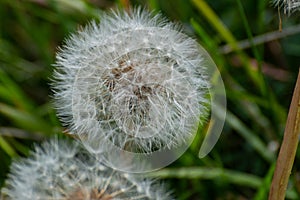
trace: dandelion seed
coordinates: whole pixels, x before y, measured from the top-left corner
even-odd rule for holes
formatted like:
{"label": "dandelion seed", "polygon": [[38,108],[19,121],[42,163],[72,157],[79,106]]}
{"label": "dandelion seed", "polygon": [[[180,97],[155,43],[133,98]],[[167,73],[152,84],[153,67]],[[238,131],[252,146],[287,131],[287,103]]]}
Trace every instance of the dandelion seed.
{"label": "dandelion seed", "polygon": [[31,157],[13,162],[9,176],[5,186],[1,192],[8,200],[100,200],[124,199],[128,200],[148,200],[152,199],[159,200],[163,200],[172,199],[169,192],[164,190],[161,184],[151,180],[115,171],[102,165],[83,149],[78,143],[72,142],[60,141],[54,139],[49,142],[44,143],[41,147],[35,147],[35,151],[31,153]]}
{"label": "dandelion seed", "polygon": [[300,9],[300,1],[298,0],[273,0],[273,4],[276,6],[281,7],[283,7],[285,14],[290,14]]}
{"label": "dandelion seed", "polygon": [[53,84],[55,103],[59,116],[64,125],[68,126],[70,132],[78,136],[89,150],[94,152],[108,151],[104,147],[110,144],[127,151],[142,153],[150,153],[163,148],[170,149],[183,144],[190,139],[198,125],[200,116],[207,116],[207,102],[208,84],[205,74],[205,67],[202,63],[203,59],[197,42],[183,33],[178,25],[168,21],[159,14],[155,15],[142,9],[136,8],[128,12],[118,11],[101,15],[101,23],[92,22],[81,31],[72,35],[57,54],[56,68]]}

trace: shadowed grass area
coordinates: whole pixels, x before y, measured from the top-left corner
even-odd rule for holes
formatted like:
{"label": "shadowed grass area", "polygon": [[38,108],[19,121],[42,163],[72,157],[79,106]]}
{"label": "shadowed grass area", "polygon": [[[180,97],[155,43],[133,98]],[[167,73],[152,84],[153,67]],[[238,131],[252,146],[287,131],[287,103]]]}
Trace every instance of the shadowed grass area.
{"label": "shadowed grass area", "polygon": [[[149,175],[163,178],[168,182],[177,199],[250,199],[263,200],[267,198],[278,152],[282,139],[292,95],[300,64],[300,49],[299,12],[287,17],[282,12],[282,32],[278,32],[279,22],[277,8],[273,8],[267,1],[255,0],[228,0],[220,1],[198,0],[168,0],[164,1],[154,0],[111,1],[107,0],[34,0],[20,1],[0,0],[0,161],[0,186],[3,186],[12,159],[27,155],[33,144],[56,134],[61,134],[64,130],[57,118],[51,102],[50,80],[53,69],[54,58],[57,48],[64,43],[64,38],[97,17],[105,10],[117,7],[141,6],[161,12],[171,20],[183,24],[184,31],[195,38],[208,51],[218,67],[225,85],[228,105],[226,123],[218,143],[209,155],[202,159],[197,158],[203,137],[198,136],[182,157],[168,167]],[[296,156],[285,199],[300,199],[300,153],[298,149]]]}

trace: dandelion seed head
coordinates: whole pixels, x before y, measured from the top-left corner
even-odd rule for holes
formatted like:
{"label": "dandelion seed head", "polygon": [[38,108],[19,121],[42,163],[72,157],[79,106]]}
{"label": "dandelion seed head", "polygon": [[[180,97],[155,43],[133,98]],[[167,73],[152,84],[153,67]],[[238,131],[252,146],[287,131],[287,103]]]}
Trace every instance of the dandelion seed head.
{"label": "dandelion seed head", "polygon": [[[124,199],[129,200],[133,199],[138,200],[154,200],[158,196],[165,200],[172,199],[170,192],[166,191],[162,185],[156,181],[129,174],[125,174],[114,170],[103,165],[81,147],[78,143],[74,142],[59,141],[54,139],[42,144],[42,146],[36,146],[34,152],[31,152],[31,157],[12,162],[11,170],[5,186],[1,191],[5,198],[9,200],[75,200],[101,200]],[[47,160],[56,160],[56,162],[43,162]],[[72,151],[73,156],[69,157]]]}
{"label": "dandelion seed head", "polygon": [[273,0],[273,3],[275,6],[282,7],[284,11],[284,13],[289,15],[294,12],[297,11],[299,11],[300,7],[300,1],[298,0]]}
{"label": "dandelion seed head", "polygon": [[109,142],[122,149],[129,151],[150,153],[158,149],[175,147],[184,143],[191,137],[199,122],[199,116],[207,115],[207,107],[208,101],[205,97],[209,85],[205,73],[205,67],[202,63],[203,59],[197,42],[183,33],[178,25],[170,22],[159,14],[155,15],[137,7],[128,13],[124,11],[117,11],[101,16],[101,23],[92,22],[83,30],[71,36],[57,54],[56,68],[53,84],[55,103],[60,118],[64,125],[68,126],[71,132],[77,135],[90,150],[97,152],[105,151],[104,146]]}

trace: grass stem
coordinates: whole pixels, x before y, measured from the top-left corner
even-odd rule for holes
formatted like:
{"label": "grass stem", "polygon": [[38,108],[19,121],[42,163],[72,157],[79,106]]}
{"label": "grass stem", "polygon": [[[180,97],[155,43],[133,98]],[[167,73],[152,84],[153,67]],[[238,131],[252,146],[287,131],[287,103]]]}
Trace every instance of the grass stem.
{"label": "grass stem", "polygon": [[269,194],[269,200],[284,200],[290,174],[293,166],[294,161],[299,140],[300,128],[300,70],[299,72],[292,100],[290,107],[283,139],[278,158],[276,164],[276,166]]}

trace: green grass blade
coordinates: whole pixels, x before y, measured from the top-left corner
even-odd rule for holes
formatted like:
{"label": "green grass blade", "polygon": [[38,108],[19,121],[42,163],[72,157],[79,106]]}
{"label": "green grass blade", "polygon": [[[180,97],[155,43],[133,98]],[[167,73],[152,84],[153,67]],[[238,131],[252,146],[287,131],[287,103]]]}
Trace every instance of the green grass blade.
{"label": "green grass blade", "polygon": [[236,171],[221,168],[217,168],[195,167],[187,167],[185,168],[177,168],[173,169],[169,168],[164,169],[154,172],[149,173],[148,176],[154,177],[167,178],[176,178],[199,179],[208,179],[213,180],[218,179],[222,179],[229,182],[234,184],[239,185],[245,186],[253,188],[258,188],[260,187],[262,183],[262,179],[259,177],[254,175]]}
{"label": "green grass blade", "polygon": [[17,154],[12,146],[1,136],[0,137],[0,145],[3,150],[11,157],[15,157]]}
{"label": "green grass blade", "polygon": [[258,136],[257,136],[237,117],[234,114],[229,111],[227,111],[227,113],[226,122],[233,128],[238,131],[238,132],[259,154],[266,160],[270,162],[271,162],[275,160],[275,156],[273,152],[268,149],[267,147]]}
{"label": "green grass blade", "polygon": [[0,114],[2,114],[14,121],[21,127],[31,131],[34,131],[43,135],[47,135],[48,136],[52,134],[54,132],[53,131],[50,125],[49,125],[41,119],[37,117],[34,113],[29,113],[25,111],[18,110],[13,107],[7,105],[2,103],[0,103]]}

